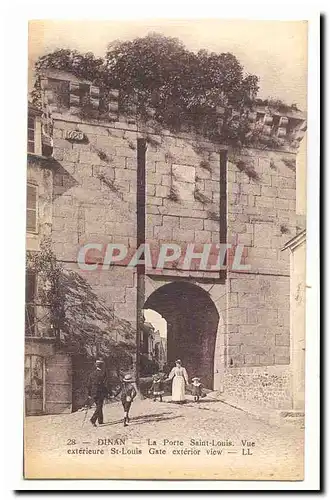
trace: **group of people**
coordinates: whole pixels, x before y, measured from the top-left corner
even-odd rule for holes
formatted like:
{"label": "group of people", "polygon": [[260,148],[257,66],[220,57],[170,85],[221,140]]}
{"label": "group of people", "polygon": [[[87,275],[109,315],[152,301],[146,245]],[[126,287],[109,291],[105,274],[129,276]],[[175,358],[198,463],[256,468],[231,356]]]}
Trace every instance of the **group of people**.
{"label": "group of people", "polygon": [[[159,396],[159,400],[162,401],[162,397],[164,393],[164,384],[167,382],[172,380],[172,401],[179,403],[186,401],[185,392],[186,386],[189,386],[188,375],[186,369],[182,366],[182,362],[179,358],[175,363],[175,365],[170,372],[167,378],[164,378],[160,373],[153,376],[153,383],[150,392],[152,392],[154,397],[155,402]],[[195,402],[199,401],[203,394],[202,389],[203,388],[199,377],[192,378],[191,391]]]}
{"label": "group of people", "polygon": [[[104,400],[109,394],[109,389],[107,386],[106,373],[104,369],[104,362],[101,360],[97,360],[95,364],[95,369],[91,374],[88,384],[88,400],[87,407],[91,406],[92,403],[95,403],[95,410],[90,420],[91,424],[96,428],[96,421],[100,425],[104,424],[103,409]],[[123,419],[124,426],[127,426],[129,422],[129,411],[132,403],[137,393],[134,385],[134,381],[131,375],[128,374],[124,376],[120,389],[115,393],[110,395],[115,398],[120,394],[124,412],[124,421]]]}
{"label": "group of people", "polygon": [[[172,380],[172,401],[176,403],[181,403],[186,400],[185,393],[186,386],[189,385],[187,370],[182,366],[182,362],[178,359],[167,377],[162,374],[158,374],[154,375],[152,385],[149,391],[153,396],[155,402],[158,398],[161,403],[164,392],[164,384]],[[90,376],[88,384],[88,396],[89,406],[95,402],[95,410],[90,420],[91,424],[96,427],[96,421],[101,425],[104,423],[103,412],[103,406],[104,400],[109,394],[109,390],[107,386],[106,373],[104,369],[104,362],[98,359],[95,364],[95,369]],[[120,396],[124,411],[123,425],[127,426],[129,422],[129,412],[133,401],[137,394],[133,377],[128,374],[123,377],[121,386],[117,392],[110,395],[116,398],[120,393]],[[203,388],[199,377],[192,378],[191,391],[195,402],[198,402],[203,395]]]}

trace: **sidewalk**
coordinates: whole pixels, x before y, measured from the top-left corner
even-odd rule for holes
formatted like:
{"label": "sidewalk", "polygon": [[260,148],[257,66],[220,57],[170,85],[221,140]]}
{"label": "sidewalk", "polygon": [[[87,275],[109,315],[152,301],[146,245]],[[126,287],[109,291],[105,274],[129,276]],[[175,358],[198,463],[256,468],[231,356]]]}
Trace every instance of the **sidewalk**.
{"label": "sidewalk", "polygon": [[270,425],[280,426],[287,425],[296,427],[301,429],[304,428],[304,412],[293,410],[278,410],[271,408],[265,408],[244,400],[238,400],[229,396],[220,395],[215,391],[210,393],[209,392],[207,399],[211,399],[230,406],[252,416],[257,419],[267,423]]}

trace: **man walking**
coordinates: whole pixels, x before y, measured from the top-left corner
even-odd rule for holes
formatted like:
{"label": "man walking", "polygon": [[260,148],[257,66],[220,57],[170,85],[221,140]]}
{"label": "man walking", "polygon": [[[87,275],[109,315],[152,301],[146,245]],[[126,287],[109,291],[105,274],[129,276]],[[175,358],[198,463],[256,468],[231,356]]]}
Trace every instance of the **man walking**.
{"label": "man walking", "polygon": [[103,360],[96,360],[95,364],[95,368],[91,375],[89,379],[88,388],[88,394],[91,399],[95,402],[96,406],[95,411],[90,420],[90,421],[95,428],[97,420],[99,424],[103,424],[103,405],[104,399],[107,395],[108,392],[106,382],[106,376],[104,364]]}

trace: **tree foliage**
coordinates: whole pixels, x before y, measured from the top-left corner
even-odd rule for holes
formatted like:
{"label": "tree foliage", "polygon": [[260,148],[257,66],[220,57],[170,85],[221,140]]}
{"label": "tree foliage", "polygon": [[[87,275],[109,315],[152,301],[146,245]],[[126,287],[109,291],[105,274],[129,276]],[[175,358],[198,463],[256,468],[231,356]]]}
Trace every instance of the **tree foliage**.
{"label": "tree foliage", "polygon": [[102,356],[113,361],[120,366],[130,363],[130,357],[134,350],[135,332],[131,324],[127,321],[116,317],[112,309],[107,306],[95,293],[90,285],[81,275],[69,269],[65,269],[62,264],[58,262],[49,241],[45,240],[41,244],[40,252],[27,253],[27,269],[33,269],[38,277],[38,291],[39,301],[50,309],[50,322],[60,345],[64,346],[73,353],[80,354],[85,354],[89,357]]}
{"label": "tree foliage", "polygon": [[164,36],[155,33],[129,41],[115,41],[109,45],[104,58],[97,58],[91,53],[81,54],[75,50],[61,49],[40,58],[36,64],[37,73],[46,68],[54,68],[70,72],[78,77],[92,82],[99,87],[105,99],[110,89],[116,88],[120,90],[120,99],[127,111],[135,104],[140,118],[146,118],[151,107],[155,110],[154,119],[160,124],[173,130],[185,126],[197,130],[210,138],[235,142],[242,142],[248,131],[247,116],[225,117],[220,138],[216,111],[217,107],[232,108],[242,112],[251,106],[255,100],[258,92],[258,77],[254,75],[245,75],[243,66],[233,54],[209,52],[203,49],[196,53],[189,50],[178,39]]}

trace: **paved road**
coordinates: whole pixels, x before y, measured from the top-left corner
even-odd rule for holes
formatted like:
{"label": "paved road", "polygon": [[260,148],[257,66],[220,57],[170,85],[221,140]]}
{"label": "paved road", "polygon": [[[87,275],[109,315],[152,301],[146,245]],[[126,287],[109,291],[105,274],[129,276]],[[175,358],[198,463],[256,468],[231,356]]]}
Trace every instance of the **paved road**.
{"label": "paved road", "polygon": [[[121,403],[116,402],[105,405],[105,424],[96,428],[92,427],[89,420],[93,410],[89,410],[86,421],[84,412],[51,416],[27,417],[25,429],[26,443],[26,475],[41,477],[118,477],[163,478],[262,479],[286,479],[297,480],[303,478],[303,430],[287,427],[280,428],[271,426],[219,401],[205,400],[198,404],[191,401],[184,405],[178,405],[168,401],[161,403],[147,399],[135,401],[132,406],[130,425],[123,428]],[[93,453],[87,450],[100,450]]]}

